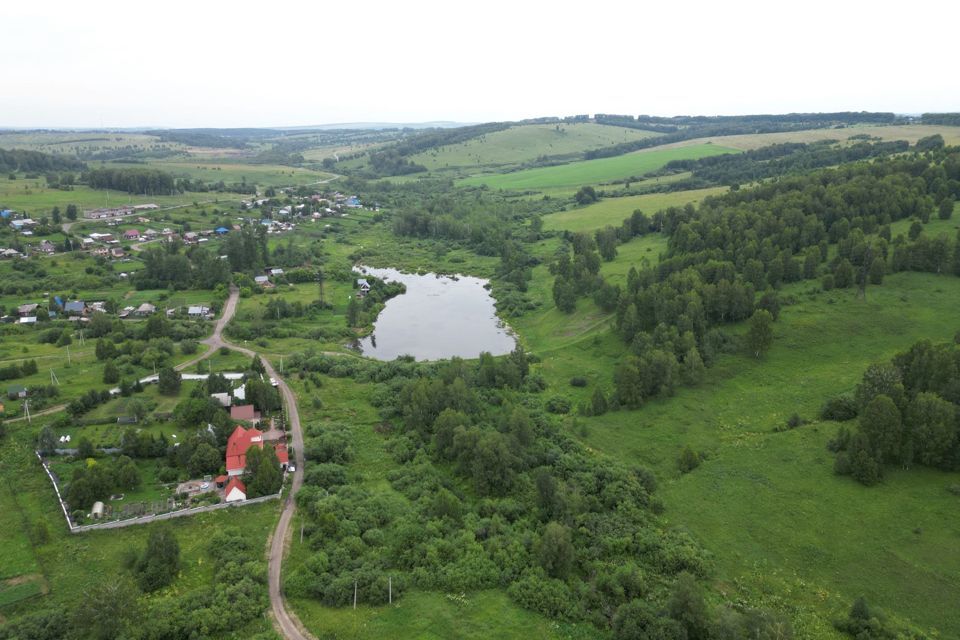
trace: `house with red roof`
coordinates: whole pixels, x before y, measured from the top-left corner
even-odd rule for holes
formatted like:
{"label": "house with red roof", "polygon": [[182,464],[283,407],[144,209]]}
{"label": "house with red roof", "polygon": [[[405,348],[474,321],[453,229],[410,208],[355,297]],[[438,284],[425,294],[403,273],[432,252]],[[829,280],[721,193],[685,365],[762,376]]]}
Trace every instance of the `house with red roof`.
{"label": "house with red roof", "polygon": [[[246,452],[252,446],[256,446],[262,449],[264,445],[263,432],[255,428],[247,429],[238,425],[228,439],[226,453],[226,468],[228,476],[232,477],[243,475],[246,465]],[[285,444],[279,443],[273,446],[281,468],[285,470],[289,462],[288,453]]]}
{"label": "house with red roof", "polygon": [[229,503],[246,500],[246,490],[244,484],[237,478],[231,478],[225,489],[225,502]]}

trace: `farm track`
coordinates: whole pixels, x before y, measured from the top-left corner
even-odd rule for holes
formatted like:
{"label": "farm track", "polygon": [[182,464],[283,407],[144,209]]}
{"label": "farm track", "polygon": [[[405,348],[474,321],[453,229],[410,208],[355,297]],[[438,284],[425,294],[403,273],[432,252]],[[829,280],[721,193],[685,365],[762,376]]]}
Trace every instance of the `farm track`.
{"label": "farm track", "polygon": [[[290,491],[285,499],[278,524],[269,541],[268,560],[268,578],[271,607],[276,629],[286,640],[312,640],[312,636],[306,633],[298,619],[286,608],[281,588],[281,570],[286,541],[290,533],[290,525],[295,507],[294,497],[302,486],[304,461],[302,428],[295,396],[285,381],[275,370],[269,361],[262,360],[268,375],[276,380],[286,406],[295,456],[295,469]],[[227,301],[210,337],[201,342],[209,347],[204,354],[177,366],[177,370],[183,370],[211,356],[222,346],[252,358],[257,354],[253,351],[233,344],[225,340],[222,335],[223,330],[235,314],[239,296],[239,289],[232,287]]]}

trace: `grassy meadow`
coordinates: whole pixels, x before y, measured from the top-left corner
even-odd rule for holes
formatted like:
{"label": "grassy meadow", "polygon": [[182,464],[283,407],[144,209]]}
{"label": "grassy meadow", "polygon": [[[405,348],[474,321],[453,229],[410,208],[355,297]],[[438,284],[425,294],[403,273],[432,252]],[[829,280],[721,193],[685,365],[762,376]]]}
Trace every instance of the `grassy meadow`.
{"label": "grassy meadow", "polygon": [[538,190],[573,191],[583,185],[595,185],[610,181],[642,176],[661,167],[672,160],[693,159],[736,152],[736,150],[718,144],[707,143],[669,149],[652,148],[614,157],[580,161],[562,165],[529,169],[503,174],[479,175],[463,179],[458,183],[467,186],[485,185],[493,189],[520,191]]}
{"label": "grassy meadow", "polygon": [[519,125],[473,138],[458,144],[439,147],[411,156],[411,161],[425,166],[432,171],[459,169],[475,170],[479,167],[503,167],[531,162],[542,156],[572,156],[586,151],[631,141],[657,136],[655,132],[590,123],[560,123],[556,124],[533,124]]}
{"label": "grassy meadow", "polygon": [[[860,594],[887,611],[951,638],[960,634],[960,616],[950,604],[960,598],[960,557],[950,551],[960,535],[956,497],[946,490],[960,475],[916,468],[908,472],[892,470],[882,485],[869,489],[832,473],[833,455],[825,447],[839,425],[816,421],[819,408],[828,397],[853,388],[869,363],[887,360],[919,339],[950,340],[956,331],[960,278],[906,272],[888,276],[882,286],[869,287],[864,301],[851,290],[822,292],[815,281],[793,284],[780,297],[793,300],[775,325],[775,344],[761,362],[740,353],[722,356],[699,387],[679,389],[674,397],[652,401],[639,410],[614,412],[599,417],[570,419],[567,426],[592,449],[628,464],[644,464],[659,476],[668,522],[689,531],[715,557],[715,586],[729,597],[740,595],[789,612],[800,637],[837,637],[830,624]],[[542,358],[541,371],[551,385],[547,393],[567,394],[576,401],[587,401],[595,385],[611,392],[613,367],[626,348],[610,331],[611,317],[583,299],[572,316],[560,313],[553,306],[549,287],[553,280],[544,267],[537,267],[530,290],[543,306],[537,311],[512,321],[528,348]],[[646,258],[655,264],[666,243],[662,236],[648,235],[621,246],[616,260],[602,265],[611,282],[623,282],[629,265]],[[705,455],[706,461],[692,473],[680,476],[676,460],[686,444]],[[812,423],[791,431],[773,432],[795,412]],[[925,227],[925,233],[954,233],[956,222],[936,220]],[[575,389],[567,383],[574,375],[588,378],[587,389]]]}
{"label": "grassy meadow", "polygon": [[703,189],[658,193],[612,198],[604,198],[593,204],[548,215],[543,218],[544,230],[564,230],[573,232],[590,231],[609,225],[617,227],[636,210],[640,210],[650,215],[665,208],[685,205],[689,203],[695,204],[707,196],[724,194],[727,190],[726,186]]}

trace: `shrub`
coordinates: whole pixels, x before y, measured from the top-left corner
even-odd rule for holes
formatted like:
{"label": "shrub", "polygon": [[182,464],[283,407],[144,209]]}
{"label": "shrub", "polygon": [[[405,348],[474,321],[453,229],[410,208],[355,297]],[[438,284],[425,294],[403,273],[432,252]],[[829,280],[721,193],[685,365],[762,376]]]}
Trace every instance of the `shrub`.
{"label": "shrub", "polygon": [[856,417],[858,413],[856,403],[853,396],[846,394],[842,394],[829,399],[823,406],[820,411],[819,417],[823,420],[846,421],[850,420]]}
{"label": "shrub", "polygon": [[589,384],[586,378],[579,376],[573,376],[569,382],[571,386],[581,388],[585,387]]}
{"label": "shrub", "polygon": [[699,466],[701,462],[701,456],[688,445],[687,445],[681,453],[678,460],[678,467],[681,473],[687,473],[693,470]]}
{"label": "shrub", "polygon": [[548,412],[555,414],[569,414],[571,407],[571,403],[566,397],[560,396],[553,396],[547,400],[545,407]]}

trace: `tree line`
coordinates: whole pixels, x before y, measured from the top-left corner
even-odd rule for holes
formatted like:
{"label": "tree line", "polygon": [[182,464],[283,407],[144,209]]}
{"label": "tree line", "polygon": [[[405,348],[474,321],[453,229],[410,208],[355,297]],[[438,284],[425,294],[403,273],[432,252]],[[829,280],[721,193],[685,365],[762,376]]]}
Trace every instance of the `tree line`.
{"label": "tree line", "polygon": [[86,164],[72,157],[60,154],[53,154],[36,151],[19,149],[6,149],[0,148],[0,172],[45,172],[68,171],[82,171],[86,169]]}

